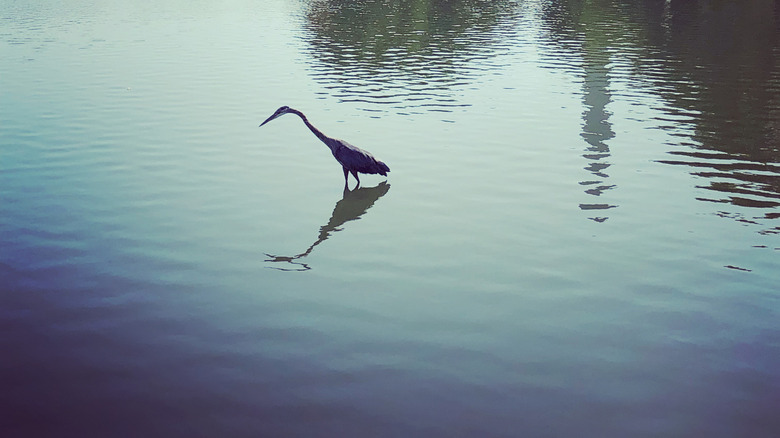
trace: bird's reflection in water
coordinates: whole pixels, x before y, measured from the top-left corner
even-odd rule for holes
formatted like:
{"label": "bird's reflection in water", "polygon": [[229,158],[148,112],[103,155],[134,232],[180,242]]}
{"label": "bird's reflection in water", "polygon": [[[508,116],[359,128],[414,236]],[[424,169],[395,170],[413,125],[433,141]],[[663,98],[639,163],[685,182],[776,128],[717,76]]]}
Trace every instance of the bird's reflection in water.
{"label": "bird's reflection in water", "polygon": [[320,227],[318,239],[302,253],[292,256],[286,256],[266,254],[269,258],[264,261],[268,262],[288,264],[280,266],[267,266],[271,268],[286,271],[304,271],[312,268],[299,260],[309,255],[315,247],[326,240],[333,232],[341,231],[341,226],[346,222],[358,219],[380,198],[389,191],[390,185],[384,181],[378,185],[370,188],[359,187],[353,190],[345,189],[343,198],[337,202],[328,223]]}

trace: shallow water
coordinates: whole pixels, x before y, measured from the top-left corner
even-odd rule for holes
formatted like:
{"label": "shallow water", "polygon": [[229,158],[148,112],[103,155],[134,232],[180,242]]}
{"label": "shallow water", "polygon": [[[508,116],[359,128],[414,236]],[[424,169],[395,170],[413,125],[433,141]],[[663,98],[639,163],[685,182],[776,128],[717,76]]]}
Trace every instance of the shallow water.
{"label": "shallow water", "polygon": [[[780,134],[780,55],[775,2],[736,6],[715,2],[508,2],[292,1],[193,3],[38,2],[0,2],[0,327],[0,428],[5,436],[489,436],[775,437],[780,433],[780,300]],[[344,192],[342,171],[321,142],[292,114],[258,127],[281,104],[300,109],[321,131],[367,149],[391,167],[389,176],[364,175],[360,189]]]}

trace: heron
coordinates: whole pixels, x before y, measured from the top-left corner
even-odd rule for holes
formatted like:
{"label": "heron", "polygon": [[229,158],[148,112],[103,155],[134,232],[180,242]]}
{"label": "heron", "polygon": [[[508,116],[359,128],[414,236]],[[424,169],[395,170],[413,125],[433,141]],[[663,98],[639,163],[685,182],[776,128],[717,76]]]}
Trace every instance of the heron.
{"label": "heron", "polygon": [[378,174],[386,176],[390,169],[384,162],[378,160],[369,152],[350,144],[346,141],[329,137],[313,126],[302,112],[287,106],[283,106],[278,109],[267,119],[259,125],[261,127],[270,121],[289,113],[295,114],[301,118],[304,123],[312,132],[318,138],[329,148],[333,156],[342,166],[345,179],[345,187],[348,187],[348,176],[350,172],[357,181],[356,188],[361,184],[357,173],[370,174]]}

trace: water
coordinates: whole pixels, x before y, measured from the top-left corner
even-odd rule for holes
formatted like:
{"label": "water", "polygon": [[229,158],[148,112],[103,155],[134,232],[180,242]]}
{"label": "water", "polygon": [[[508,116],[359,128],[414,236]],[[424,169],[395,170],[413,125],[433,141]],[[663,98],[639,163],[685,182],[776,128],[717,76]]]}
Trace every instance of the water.
{"label": "water", "polygon": [[[38,1],[0,3],[0,394],[2,436],[491,436],[774,437],[780,433],[779,259],[780,207],[780,56],[775,2],[566,2],[359,2],[337,1],[61,3]],[[258,127],[281,104],[301,109],[321,131],[367,149],[391,167],[390,177],[363,176],[361,189],[344,192],[341,169],[321,143],[292,114]]]}

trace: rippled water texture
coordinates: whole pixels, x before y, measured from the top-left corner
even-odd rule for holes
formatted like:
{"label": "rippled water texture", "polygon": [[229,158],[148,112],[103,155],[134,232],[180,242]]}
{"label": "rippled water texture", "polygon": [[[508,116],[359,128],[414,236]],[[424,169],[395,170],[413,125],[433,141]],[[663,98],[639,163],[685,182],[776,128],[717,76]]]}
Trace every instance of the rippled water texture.
{"label": "rippled water texture", "polygon": [[[780,44],[776,1],[392,1],[62,2],[0,1],[0,437],[118,437],[333,437],[780,437]],[[366,149],[391,167],[389,176],[364,175],[345,190],[342,168],[295,114],[257,126],[283,104],[298,108],[320,131]]]}

